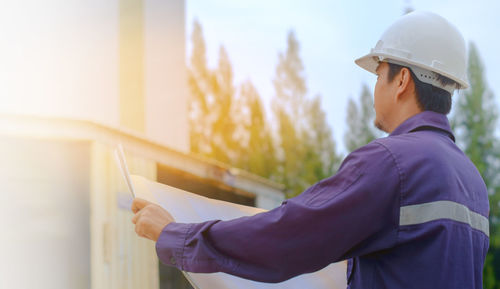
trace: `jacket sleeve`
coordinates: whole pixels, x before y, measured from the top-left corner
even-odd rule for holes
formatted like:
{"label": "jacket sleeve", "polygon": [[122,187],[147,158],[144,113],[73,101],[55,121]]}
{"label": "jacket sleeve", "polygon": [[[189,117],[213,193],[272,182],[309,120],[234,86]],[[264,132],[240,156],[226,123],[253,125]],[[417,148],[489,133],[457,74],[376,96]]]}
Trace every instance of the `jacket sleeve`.
{"label": "jacket sleeve", "polygon": [[308,189],[300,195],[284,202],[275,209],[252,216],[226,221],[211,221],[195,224],[171,223],[165,227],[156,245],[158,256],[163,263],[174,266],[186,271],[203,273],[222,272],[261,282],[281,282],[297,275],[316,271],[332,263],[353,257],[367,254],[393,246],[396,242],[399,219],[399,209],[402,175],[392,154],[381,143],[373,142],[352,153],[346,158],[336,175],[321,181]]}

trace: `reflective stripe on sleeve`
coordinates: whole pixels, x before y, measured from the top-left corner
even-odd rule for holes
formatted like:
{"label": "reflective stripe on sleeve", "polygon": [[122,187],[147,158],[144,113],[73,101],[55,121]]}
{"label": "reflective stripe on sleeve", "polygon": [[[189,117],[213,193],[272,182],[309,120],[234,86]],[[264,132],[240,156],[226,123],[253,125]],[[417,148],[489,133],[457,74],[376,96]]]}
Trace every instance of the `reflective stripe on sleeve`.
{"label": "reflective stripe on sleeve", "polygon": [[450,201],[437,201],[415,205],[404,206],[400,208],[400,226],[420,224],[431,221],[442,219],[447,219],[463,223],[468,224],[473,228],[483,232],[489,237],[489,222],[487,218],[477,213],[470,210],[465,205]]}

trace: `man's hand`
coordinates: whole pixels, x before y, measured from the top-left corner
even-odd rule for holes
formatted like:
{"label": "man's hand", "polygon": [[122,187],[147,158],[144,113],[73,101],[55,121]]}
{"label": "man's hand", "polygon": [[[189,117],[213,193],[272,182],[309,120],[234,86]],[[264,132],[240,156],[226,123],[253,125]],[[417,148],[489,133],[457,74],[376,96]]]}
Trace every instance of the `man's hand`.
{"label": "man's hand", "polygon": [[131,208],[135,215],[132,220],[135,225],[135,231],[137,235],[142,237],[147,238],[156,242],[165,226],[174,221],[173,217],[165,210],[160,206],[140,198],[135,198],[132,204]]}

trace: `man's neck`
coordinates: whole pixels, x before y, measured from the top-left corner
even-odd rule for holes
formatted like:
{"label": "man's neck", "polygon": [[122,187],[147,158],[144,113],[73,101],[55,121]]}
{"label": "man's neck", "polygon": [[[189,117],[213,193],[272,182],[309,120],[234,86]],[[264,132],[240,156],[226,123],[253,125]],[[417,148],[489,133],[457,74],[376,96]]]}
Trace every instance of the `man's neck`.
{"label": "man's neck", "polygon": [[412,105],[410,106],[402,106],[400,110],[396,111],[396,114],[391,122],[387,132],[390,133],[405,121],[410,118],[422,112],[422,110],[417,106]]}

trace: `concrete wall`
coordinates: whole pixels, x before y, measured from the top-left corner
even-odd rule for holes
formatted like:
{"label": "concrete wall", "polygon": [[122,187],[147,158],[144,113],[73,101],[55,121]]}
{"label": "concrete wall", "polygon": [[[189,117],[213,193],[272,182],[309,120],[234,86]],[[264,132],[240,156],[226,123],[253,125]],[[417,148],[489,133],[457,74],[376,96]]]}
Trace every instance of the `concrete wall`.
{"label": "concrete wall", "polygon": [[26,138],[2,137],[0,143],[0,183],[2,187],[0,195],[2,206],[0,217],[2,228],[0,243],[0,288],[8,288],[29,289],[33,288],[48,289],[65,289],[70,288],[81,289],[90,288],[90,266],[89,185],[89,158],[90,154],[88,142],[76,141],[58,141]]}
{"label": "concrete wall", "polygon": [[184,0],[111,0],[107,1],[93,0],[20,0],[2,2],[0,12],[0,97],[0,113],[51,116],[90,120],[114,127],[124,127],[138,131],[150,139],[186,153],[189,149],[188,120],[187,113],[188,97],[185,54]]}
{"label": "concrete wall", "polygon": [[188,101],[189,95],[187,83],[187,72],[185,64],[185,40],[185,0],[145,0],[145,64],[146,116],[146,132],[148,136],[183,152],[189,152]]}
{"label": "concrete wall", "polygon": [[119,19],[117,1],[88,0],[84,1],[70,0],[21,0],[19,1],[3,1],[0,10],[0,61],[2,65],[0,72],[0,113],[58,116],[88,119],[111,125],[117,125],[119,112],[118,101],[118,27]]}
{"label": "concrete wall", "polygon": [[[131,221],[133,215],[130,209],[132,199],[118,170],[113,155],[113,147],[94,141],[91,147],[90,202],[92,210],[90,215],[91,233],[91,263],[92,289],[125,289],[129,288],[146,289],[157,289],[159,285],[158,260],[155,249],[155,243],[143,238],[138,238],[134,231],[134,227]],[[156,166],[154,161],[139,157],[126,153],[127,161],[131,172],[142,175],[154,180],[156,176]]]}
{"label": "concrete wall", "polygon": [[137,135],[91,122],[50,118],[11,116],[0,116],[0,193],[0,201],[3,205],[0,211],[0,288],[39,289],[77,288],[110,289],[124,289],[129,288],[154,289],[159,287],[158,261],[153,242],[136,236],[131,219],[133,215],[130,210],[131,197],[114,161],[113,150],[118,143],[123,143],[128,164],[132,173],[141,175],[153,180],[166,174],[180,182],[189,182],[195,192],[203,192],[214,188],[225,193],[222,198],[235,201],[248,200],[274,207],[283,199],[281,187],[269,181],[239,170],[229,168],[222,164],[173,150]]}

